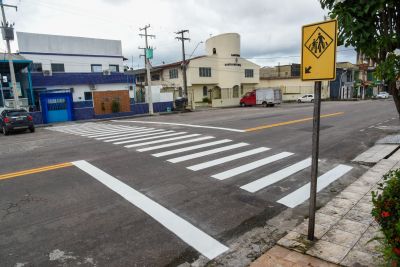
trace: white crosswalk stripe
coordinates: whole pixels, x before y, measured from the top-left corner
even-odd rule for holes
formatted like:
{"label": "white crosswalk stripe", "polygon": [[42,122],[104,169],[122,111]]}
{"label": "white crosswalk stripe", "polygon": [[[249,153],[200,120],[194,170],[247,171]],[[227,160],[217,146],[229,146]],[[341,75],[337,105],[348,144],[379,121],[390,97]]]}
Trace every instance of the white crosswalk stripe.
{"label": "white crosswalk stripe", "polygon": [[259,147],[261,148],[258,148],[243,152],[224,157],[217,159],[209,161],[199,164],[188,167],[186,168],[195,171],[196,171],[208,168],[214,166],[218,165],[238,159],[263,152],[270,150],[270,148],[263,147]]}
{"label": "white crosswalk stripe", "polygon": [[249,192],[254,193],[264,188],[280,181],[306,168],[310,166],[311,166],[311,158],[309,158],[290,166],[271,174],[247,184],[242,186],[241,189],[243,189]]}
{"label": "white crosswalk stripe", "polygon": [[234,149],[242,147],[249,145],[250,144],[244,143],[239,143],[235,144],[210,150],[205,151],[187,155],[171,159],[167,160],[168,162],[175,163],[181,162],[206,156]]}
{"label": "white crosswalk stripe", "polygon": [[175,137],[164,139],[152,141],[136,144],[128,145],[124,146],[127,148],[131,148],[140,146],[153,145],[151,144],[163,143],[165,142],[177,140],[200,136],[200,134],[190,134],[192,135],[187,135]]}
{"label": "white crosswalk stripe", "polygon": [[156,139],[173,136],[182,135],[188,133],[186,132],[175,132],[173,133],[165,134],[154,136],[141,138],[140,136],[135,138],[123,141],[121,141],[113,143],[113,144],[117,145],[122,144],[131,143],[143,141],[149,140]]}
{"label": "white crosswalk stripe", "polygon": [[101,131],[95,132],[82,133],[81,136],[88,137],[99,135],[107,134],[111,134],[116,133],[114,134],[127,132],[132,131],[144,130],[142,129],[144,128],[133,128],[131,129],[106,129]]}
{"label": "white crosswalk stripe", "polygon": [[195,150],[208,147],[213,146],[220,144],[231,142],[233,140],[228,139],[224,139],[218,141],[200,144],[200,145],[191,146],[183,148],[177,149],[172,150],[158,153],[154,154],[152,154],[152,156],[157,157],[161,157],[169,155],[181,153],[183,152]]}
{"label": "white crosswalk stripe", "polygon": [[206,137],[202,137],[194,139],[182,141],[165,144],[156,146],[146,147],[148,148],[137,149],[138,152],[142,152],[154,150],[170,147],[179,145],[184,144],[196,142],[216,138],[212,136],[204,136]]}
{"label": "white crosswalk stripe", "polygon": [[105,142],[112,142],[122,140],[126,140],[136,136],[138,136],[142,137],[156,135],[158,134],[171,133],[175,131],[157,130],[143,130],[145,131],[140,131],[133,133],[116,135],[104,137],[96,138],[96,140],[102,140]]}
{"label": "white crosswalk stripe", "polygon": [[243,173],[260,167],[273,162],[290,156],[294,154],[293,153],[287,152],[284,152],[277,154],[248,164],[237,167],[233,169],[222,172],[211,176],[212,177],[219,180],[224,180],[235,176]]}
{"label": "white crosswalk stripe", "polygon": [[114,132],[125,131],[143,129],[141,128],[129,128],[119,129],[101,128],[95,128],[97,129],[79,130],[63,130],[64,132],[76,134],[83,136],[88,135],[92,135],[108,133]]}
{"label": "white crosswalk stripe", "polygon": [[[293,208],[301,204],[309,199],[310,193],[310,183],[307,184],[286,196],[277,201],[279,203],[291,208]],[[318,176],[317,191],[318,192],[320,191],[336,180],[348,172],[353,168],[346,165],[338,165],[338,166],[324,174],[319,177]]]}
{"label": "white crosswalk stripe", "polygon": [[147,130],[148,129],[130,129],[128,130],[119,130],[110,132],[94,133],[87,134],[81,135],[85,137],[92,138],[105,137],[115,135],[126,134],[139,132]]}
{"label": "white crosswalk stripe", "polygon": [[59,129],[56,131],[61,131],[74,133],[78,133],[97,132],[101,132],[105,130],[112,130],[127,129],[131,129],[146,128],[144,127],[133,127],[127,126],[123,127],[119,127],[113,126],[115,127],[111,127],[104,125],[100,125],[96,127],[91,127],[73,128],[74,127],[63,129]]}

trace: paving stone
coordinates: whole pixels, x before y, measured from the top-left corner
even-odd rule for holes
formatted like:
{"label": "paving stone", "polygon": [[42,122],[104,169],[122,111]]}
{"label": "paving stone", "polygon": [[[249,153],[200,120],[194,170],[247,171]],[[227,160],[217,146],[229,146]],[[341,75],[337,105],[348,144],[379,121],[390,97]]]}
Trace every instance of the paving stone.
{"label": "paving stone", "polygon": [[279,258],[285,258],[290,252],[291,254],[291,250],[288,250],[288,249],[281,246],[275,246],[268,250],[268,254]]}
{"label": "paving stone", "polygon": [[303,253],[311,246],[311,242],[307,240],[307,236],[293,231],[291,231],[284,237],[278,241],[278,245],[282,246],[289,249],[292,249],[299,252]]}
{"label": "paving stone", "polygon": [[314,246],[309,249],[306,253],[309,255],[317,257],[324,260],[338,264],[342,261],[350,250],[350,248],[342,246],[322,240],[318,240],[314,245]]}
{"label": "paving stone", "polygon": [[344,217],[344,218],[368,225],[370,225],[373,219],[370,213],[367,213],[355,210],[350,210]]}
{"label": "paving stone", "polygon": [[[336,224],[340,219],[340,217],[336,216],[332,216],[318,212],[316,212],[316,224],[318,224],[324,226],[328,226],[330,227]],[[305,220],[308,224],[308,220],[309,219]]]}
{"label": "paving stone", "polygon": [[398,145],[388,145],[382,144],[384,145],[376,145],[372,147],[352,160],[353,162],[357,162],[363,164],[367,164],[367,165],[371,164],[375,164],[379,162],[379,161],[383,159],[395,150],[397,149]]}
{"label": "paving stone", "polygon": [[[314,236],[318,239],[320,239],[327,233],[330,228],[330,226],[324,226],[317,224],[315,224]],[[293,231],[294,231],[303,235],[307,236],[308,232],[308,221],[309,220],[305,221],[296,227]]]}
{"label": "paving stone", "polygon": [[344,190],[341,192],[349,192],[361,195],[365,195],[366,194],[371,190],[372,186],[360,185],[359,184],[357,185],[352,184],[349,186]]}
{"label": "paving stone", "polygon": [[326,214],[332,216],[343,216],[347,213],[348,213],[351,208],[345,207],[344,208],[335,206],[329,203],[327,205],[318,210],[319,213]]}
{"label": "paving stone", "polygon": [[357,242],[361,236],[361,234],[354,234],[337,229],[331,229],[320,239],[326,241],[327,241],[332,243],[350,248],[352,248]]}
{"label": "paving stone", "polygon": [[342,191],[341,193],[337,195],[337,199],[338,198],[346,199],[351,201],[355,204],[356,203],[362,198],[366,195],[364,194],[358,194],[358,193]]}
{"label": "paving stone", "polygon": [[351,233],[356,235],[360,235],[360,236],[364,233],[365,233],[369,226],[358,222],[346,219],[341,219],[333,228],[333,229],[337,229]]}
{"label": "paving stone", "polygon": [[328,204],[332,205],[336,207],[343,208],[350,210],[355,205],[353,201],[347,199],[335,197],[331,201],[330,200]]}
{"label": "paving stone", "polygon": [[380,265],[377,258],[367,253],[355,250],[351,250],[345,258],[341,263],[341,265],[350,267],[359,266],[364,266],[373,267],[378,266]]}
{"label": "paving stone", "polygon": [[360,202],[356,204],[353,208],[353,210],[361,211],[362,212],[367,213],[371,213],[371,212],[373,208],[372,202],[368,203],[362,203]]}
{"label": "paving stone", "polygon": [[382,237],[382,235],[376,227],[370,226],[367,230],[362,236],[359,240],[354,247],[355,250],[375,255],[379,255],[378,248],[379,250],[380,245],[379,241],[374,239]]}
{"label": "paving stone", "polygon": [[338,266],[336,265],[331,263],[325,262],[319,259],[309,256],[310,255],[301,254],[297,252],[292,252],[284,258],[286,259],[284,260],[290,260],[288,261],[294,262],[300,265],[300,266],[304,266],[313,267],[311,266],[320,267],[329,267]]}

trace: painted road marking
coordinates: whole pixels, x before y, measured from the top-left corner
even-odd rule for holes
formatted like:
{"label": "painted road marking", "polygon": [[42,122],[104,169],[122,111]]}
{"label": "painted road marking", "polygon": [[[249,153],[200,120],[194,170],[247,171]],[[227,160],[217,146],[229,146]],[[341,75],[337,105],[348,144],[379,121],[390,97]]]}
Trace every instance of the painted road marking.
{"label": "painted road marking", "polygon": [[364,132],[365,130],[366,129],[361,129],[360,132]]}
{"label": "painted road marking", "polygon": [[140,121],[136,121],[126,120],[122,121],[118,120],[111,120],[114,122],[122,122],[135,123],[154,124],[170,125],[179,126],[189,127],[196,128],[201,128],[212,129],[229,131],[234,132],[238,132],[242,133],[247,131],[244,130],[236,129],[220,127],[209,126],[199,125],[187,124],[177,123],[159,122]]}
{"label": "painted road marking", "polygon": [[112,135],[108,135],[103,137],[98,137],[94,138],[97,140],[112,139],[110,138],[122,137],[132,135],[136,135],[136,134],[152,132],[159,131],[163,131],[163,129],[155,130],[155,128],[148,128],[144,129],[141,129],[131,133],[117,133]]}
{"label": "painted road marking", "polygon": [[196,142],[207,140],[215,138],[216,137],[210,136],[204,136],[206,137],[202,137],[194,139],[187,140],[176,142],[166,144],[155,146],[148,147],[140,149],[137,149],[138,152],[142,152],[154,150],[170,147],[179,145],[184,144]]}
{"label": "painted road marking", "polygon": [[172,130],[170,131],[161,130],[157,131],[154,131],[142,133],[138,133],[134,135],[131,135],[123,137],[116,138],[104,140],[104,142],[112,142],[124,140],[141,138],[161,135],[161,137],[165,134],[176,133],[176,132]]}
{"label": "painted road marking", "polygon": [[185,152],[203,148],[213,146],[220,144],[231,142],[233,140],[228,139],[224,139],[218,141],[206,143],[198,145],[192,146],[187,147],[173,150],[162,152],[156,154],[152,154],[152,156],[157,157],[161,157],[174,154]]}
{"label": "painted road marking", "polygon": [[210,155],[226,151],[242,147],[249,145],[248,143],[239,143],[235,144],[218,148],[210,150],[208,150],[196,153],[174,158],[167,160],[168,162],[175,163],[181,162]]}
{"label": "painted road marking", "polygon": [[254,193],[264,188],[282,180],[310,166],[311,166],[311,158],[309,158],[283,169],[271,174],[247,184],[240,187],[240,188],[252,193]]}
{"label": "painted road marking", "polygon": [[0,180],[3,180],[26,175],[38,173],[53,170],[68,167],[73,166],[73,164],[71,163],[64,163],[60,164],[53,165],[37,168],[21,171],[4,174],[0,175]]}
{"label": "painted road marking", "polygon": [[[293,208],[299,205],[309,199],[310,193],[310,183],[308,183],[297,190],[286,196],[277,201],[279,203],[291,208]],[[353,168],[346,165],[339,165],[333,169],[322,175],[318,178],[317,189],[317,193],[323,189],[336,180],[348,172]]]}
{"label": "painted road marking", "polygon": [[148,129],[146,128],[142,129],[132,129],[126,130],[107,133],[98,133],[94,134],[86,135],[88,138],[92,138],[105,137],[115,135],[120,135],[124,134],[135,133],[139,132],[148,131]]}
{"label": "painted road marking", "polygon": [[168,131],[161,129],[159,130],[153,130],[147,131],[149,130],[128,134],[117,135],[99,138],[96,138],[96,140],[102,140],[105,142],[112,142],[121,140],[125,140],[136,136],[138,137],[153,136],[158,134],[171,133],[176,131]]}
{"label": "painted road marking", "polygon": [[[308,117],[302,119],[294,120],[283,122],[276,123],[272,124],[259,126],[252,128],[247,129],[244,131],[249,132],[261,130],[267,129],[275,127],[283,126],[293,124],[309,121],[313,120],[313,117]],[[319,117],[323,118],[332,117],[342,115],[345,113],[343,112],[339,112],[335,113],[322,115]]]}
{"label": "painted road marking", "polygon": [[224,157],[195,165],[186,168],[191,170],[196,171],[204,169],[221,164],[232,161],[252,155],[264,152],[270,150],[270,148],[263,147],[259,147],[261,148],[258,148],[243,152]]}
{"label": "painted road marking", "polygon": [[146,213],[177,236],[189,245],[198,251],[209,259],[212,259],[227,251],[229,248],[225,246],[204,232],[188,222],[136,190],[112,176],[108,174],[96,167],[85,161],[77,161],[72,163],[77,167],[91,176],[107,187],[121,196],[132,204]]}
{"label": "painted road marking", "polygon": [[257,161],[228,170],[211,176],[212,177],[219,180],[224,180],[235,176],[243,173],[257,168],[268,164],[273,162],[290,156],[294,154],[294,153],[287,152],[283,152],[278,154],[277,154]]}
{"label": "painted road marking", "polygon": [[147,142],[143,143],[129,145],[123,146],[127,148],[132,148],[134,147],[150,145],[159,143],[163,143],[165,142],[177,140],[184,139],[188,138],[193,137],[201,136],[201,134],[190,134],[192,135],[187,135],[175,137],[164,139],[152,141]]}
{"label": "painted road marking", "polygon": [[[72,127],[61,129],[54,129],[57,131],[69,132],[76,133],[80,133],[97,132],[102,131],[107,129],[111,130],[126,129],[134,129],[131,127],[126,127],[118,126],[110,127],[103,125],[99,125],[96,127]],[[135,126],[134,128],[136,128]]]}
{"label": "painted road marking", "polygon": [[112,143],[116,145],[130,143],[144,141],[149,140],[156,139],[173,136],[182,135],[188,133],[186,132],[173,132],[175,133],[163,134],[162,132],[161,136],[159,132],[157,136],[154,136],[141,138],[141,136],[135,137],[133,139],[131,138],[128,140]]}
{"label": "painted road marking", "polygon": [[136,131],[143,130],[143,128],[132,128],[128,129],[107,129],[96,131],[94,131],[86,133],[82,133],[79,135],[83,136],[87,136],[87,137],[99,135],[106,134],[113,134],[122,133],[130,131]]}
{"label": "painted road marking", "polygon": [[94,135],[98,134],[111,133],[115,131],[125,131],[132,130],[136,130],[139,128],[134,128],[118,129],[100,128],[96,128],[96,130],[93,129],[89,130],[84,130],[68,129],[62,130],[62,132],[85,136],[83,135]]}

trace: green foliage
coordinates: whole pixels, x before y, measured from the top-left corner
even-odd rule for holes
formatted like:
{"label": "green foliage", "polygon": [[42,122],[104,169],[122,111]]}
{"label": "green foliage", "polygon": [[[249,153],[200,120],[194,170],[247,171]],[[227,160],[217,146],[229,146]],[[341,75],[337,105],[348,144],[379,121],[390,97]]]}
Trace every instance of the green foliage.
{"label": "green foliage", "polygon": [[113,113],[117,113],[120,112],[120,102],[114,99],[111,104],[111,109]]}
{"label": "green foliage", "polygon": [[202,102],[207,103],[211,102],[209,101],[211,100],[207,97],[203,97]]}
{"label": "green foliage", "polygon": [[371,213],[379,225],[384,236],[381,242],[384,244],[383,251],[385,258],[387,262],[400,262],[400,169],[397,169],[386,174],[383,179],[383,183],[379,184],[378,191],[372,193],[372,200],[374,207]]}
{"label": "green foliage", "polygon": [[400,55],[395,55],[394,53],[390,53],[386,58],[386,60],[382,61],[377,67],[375,71],[375,74],[377,78],[383,80],[392,81],[397,80],[400,76]]}

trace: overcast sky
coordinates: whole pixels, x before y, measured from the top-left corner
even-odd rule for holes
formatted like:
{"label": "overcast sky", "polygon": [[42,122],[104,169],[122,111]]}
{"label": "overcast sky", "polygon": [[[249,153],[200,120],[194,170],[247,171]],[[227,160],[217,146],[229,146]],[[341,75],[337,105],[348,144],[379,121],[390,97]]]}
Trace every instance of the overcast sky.
{"label": "overcast sky", "polygon": [[[3,0],[4,3],[18,5],[18,12],[6,7],[6,12],[8,20],[15,23],[16,31],[122,40],[123,55],[130,60],[126,63],[132,66],[132,56],[134,68],[143,67],[143,59],[139,59],[139,46],[144,46],[144,40],[138,36],[140,28],[147,24],[151,25],[149,33],[156,35],[156,39],[150,40],[150,45],[155,47],[153,65],[181,60],[181,43],[175,39],[175,32],[184,29],[188,29],[191,40],[187,45],[186,53],[190,55],[194,50],[194,56],[204,54],[204,44],[198,42],[205,41],[208,37],[228,32],[238,32],[241,36],[241,55],[262,66],[273,66],[279,64],[298,63],[300,59],[300,34],[302,25],[320,21],[327,15],[327,11],[322,10],[318,0],[198,0],[147,0],[143,1],[133,0]],[[338,61],[355,61],[355,52],[348,48],[338,47]],[[17,43],[13,42],[13,50],[17,50]],[[3,41],[0,48],[5,51],[5,45]]]}

